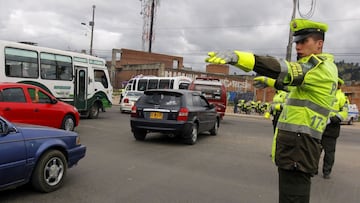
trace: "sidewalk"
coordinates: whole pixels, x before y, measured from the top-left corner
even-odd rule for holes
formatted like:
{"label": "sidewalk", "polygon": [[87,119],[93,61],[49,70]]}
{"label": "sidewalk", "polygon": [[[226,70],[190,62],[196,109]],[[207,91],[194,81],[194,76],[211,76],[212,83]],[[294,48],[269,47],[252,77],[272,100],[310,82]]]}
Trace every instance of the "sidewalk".
{"label": "sidewalk", "polygon": [[259,119],[269,120],[271,119],[267,119],[262,115],[260,115],[256,113],[249,114],[241,113],[234,113],[233,108],[233,106],[227,106],[225,114],[225,116],[229,116],[244,117],[258,118]]}

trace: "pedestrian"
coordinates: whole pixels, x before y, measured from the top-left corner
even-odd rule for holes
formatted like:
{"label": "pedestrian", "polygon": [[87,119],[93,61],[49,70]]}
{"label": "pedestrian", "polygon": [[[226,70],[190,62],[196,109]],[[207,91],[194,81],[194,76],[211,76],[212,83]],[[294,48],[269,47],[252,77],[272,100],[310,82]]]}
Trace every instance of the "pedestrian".
{"label": "pedestrian", "polygon": [[292,62],[280,59],[270,56],[262,56],[247,52],[238,51],[226,52],[209,52],[209,56],[205,61],[215,64],[231,64],[247,72],[253,71],[263,76],[256,77],[256,83],[263,83],[268,86],[278,89],[283,89],[287,86],[291,87],[288,97],[279,118],[276,131],[274,137],[274,142],[272,152],[272,158],[278,168],[279,182],[279,203],[297,202],[306,203],[310,201],[311,177],[317,172],[321,153],[321,138],[326,126],[332,105],[335,99],[335,93],[337,88],[338,72],[335,64],[333,55],[322,52],[325,33],[329,27],[326,24],[305,19],[295,19],[290,22],[290,28],[293,33],[293,40],[296,44],[297,58],[297,62]]}
{"label": "pedestrian", "polygon": [[341,122],[347,118],[348,114],[348,102],[347,98],[340,88],[344,84],[343,80],[339,78],[338,84],[338,88],[336,92],[336,102],[334,103],[333,110],[330,114],[329,122],[323,134],[321,142],[323,147],[324,152],[322,172],[323,172],[323,178],[328,179],[330,178],[330,174],[335,160],[335,154],[337,138],[339,137],[340,133],[340,126]]}
{"label": "pedestrian", "polygon": [[239,97],[239,93],[236,92],[234,98],[234,107],[233,111],[234,113],[238,113],[238,107]]}
{"label": "pedestrian", "polygon": [[283,90],[276,90],[272,102],[270,106],[270,114],[271,114],[273,118],[272,120],[273,128],[273,132],[275,133],[276,128],[279,117],[285,103],[288,92]]}

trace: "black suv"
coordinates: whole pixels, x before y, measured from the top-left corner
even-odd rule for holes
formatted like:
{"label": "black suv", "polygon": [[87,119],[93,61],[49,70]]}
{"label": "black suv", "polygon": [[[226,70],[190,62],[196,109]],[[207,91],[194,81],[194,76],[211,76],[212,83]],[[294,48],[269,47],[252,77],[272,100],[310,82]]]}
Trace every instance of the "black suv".
{"label": "black suv", "polygon": [[209,103],[205,97],[199,91],[181,90],[158,89],[145,91],[132,108],[130,123],[133,134],[136,140],[144,140],[148,132],[161,132],[176,136],[181,136],[186,144],[196,144],[198,134],[202,132],[209,131],[211,135],[216,135],[220,124],[220,118],[218,113],[217,113],[214,105]]}

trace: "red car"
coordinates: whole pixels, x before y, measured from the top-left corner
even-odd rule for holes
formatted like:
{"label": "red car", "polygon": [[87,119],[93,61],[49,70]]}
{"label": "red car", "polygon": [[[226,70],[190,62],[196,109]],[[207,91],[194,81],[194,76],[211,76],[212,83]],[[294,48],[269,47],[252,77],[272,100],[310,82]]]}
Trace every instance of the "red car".
{"label": "red car", "polygon": [[41,88],[33,85],[18,83],[0,83],[0,115],[12,122],[24,123],[38,125],[47,126],[72,131],[79,124],[80,116],[78,110],[72,105],[60,101],[50,94]]}

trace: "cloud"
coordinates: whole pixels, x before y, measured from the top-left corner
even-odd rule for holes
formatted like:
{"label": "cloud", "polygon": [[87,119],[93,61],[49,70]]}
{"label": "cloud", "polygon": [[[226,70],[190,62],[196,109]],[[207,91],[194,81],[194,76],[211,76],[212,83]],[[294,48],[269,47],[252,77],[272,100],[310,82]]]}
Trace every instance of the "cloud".
{"label": "cloud", "polygon": [[[247,0],[241,1],[225,0],[221,1],[205,0],[161,1],[156,11],[154,30],[154,40],[152,46],[152,52],[175,55],[184,57],[184,65],[199,70],[204,70],[205,66],[204,59],[209,51],[238,49],[263,54],[285,57],[286,47],[288,42],[289,26],[293,6],[292,1],[286,1],[276,0],[272,1],[264,0],[255,1]],[[14,41],[33,41],[42,46],[77,51],[90,48],[90,27],[82,26],[81,22],[88,23],[92,20],[92,5],[96,5],[93,47],[94,53],[107,59],[111,58],[111,48],[123,48],[147,51],[147,41],[143,44],[142,36],[144,24],[141,5],[146,1],[122,0],[109,0],[105,1],[97,0],[59,1],[37,0],[29,1],[13,0],[0,7],[0,39]],[[329,30],[326,34],[325,51],[335,54],[335,60],[359,61],[359,43],[358,30],[360,8],[356,0],[348,0],[345,4],[341,2],[323,2],[317,1],[312,20],[323,21],[329,24]],[[301,13],[306,13],[310,8],[311,1],[301,1]],[[300,17],[298,11],[295,16]]]}

